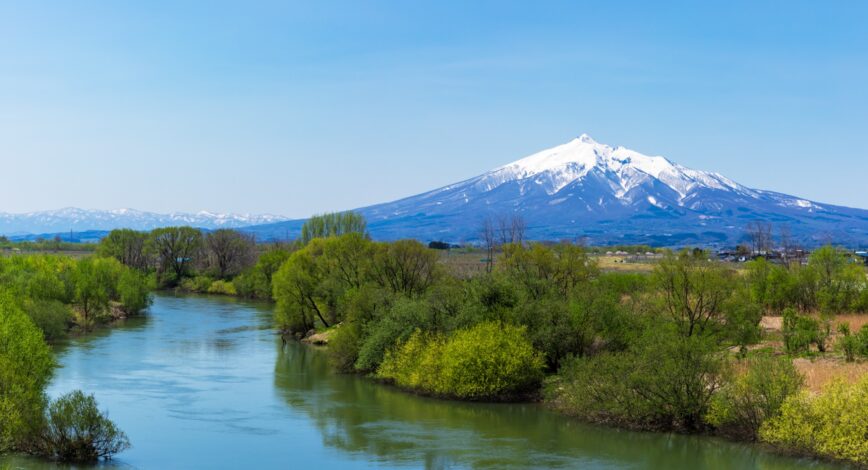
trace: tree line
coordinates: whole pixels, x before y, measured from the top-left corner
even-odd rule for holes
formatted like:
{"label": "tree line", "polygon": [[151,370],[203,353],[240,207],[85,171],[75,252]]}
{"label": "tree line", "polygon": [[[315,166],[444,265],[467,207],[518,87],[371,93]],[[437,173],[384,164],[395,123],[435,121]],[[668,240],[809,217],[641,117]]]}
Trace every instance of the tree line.
{"label": "tree line", "polygon": [[[868,382],[838,386],[816,398],[803,394],[803,378],[791,363],[794,356],[832,350],[851,361],[868,352],[868,326],[855,333],[836,325],[836,313],[868,311],[868,285],[864,268],[830,245],[814,251],[805,263],[778,265],[759,257],[738,270],[699,249],[664,253],[651,274],[602,272],[584,247],[573,243],[545,244],[491,237],[490,268],[470,278],[453,274],[439,261],[439,253],[413,240],[375,243],[359,232],[315,238],[295,247],[271,277],[277,324],[284,332],[300,337],[322,329],[330,333],[328,356],[338,370],[368,375],[422,393],[471,400],[513,400],[541,393],[552,407],[584,419],[635,428],[689,432],[711,432],[746,440],[761,440],[784,449],[863,463],[868,461],[863,429],[868,417],[859,397],[868,392]],[[757,346],[765,337],[759,321],[769,315],[784,315],[784,356]],[[806,417],[823,409],[822,424],[806,430]],[[846,404],[832,411],[833,396]],[[810,444],[797,440],[814,431]]]}

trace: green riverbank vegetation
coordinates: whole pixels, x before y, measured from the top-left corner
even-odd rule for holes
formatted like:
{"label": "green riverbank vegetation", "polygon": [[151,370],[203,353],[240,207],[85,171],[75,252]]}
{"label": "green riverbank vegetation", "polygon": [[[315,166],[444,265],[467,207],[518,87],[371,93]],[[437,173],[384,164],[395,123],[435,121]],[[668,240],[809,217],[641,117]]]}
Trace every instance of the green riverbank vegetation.
{"label": "green riverbank vegetation", "polygon": [[129,441],[99,409],[95,400],[79,390],[51,401],[44,393],[56,365],[48,341],[56,340],[72,332],[87,332],[99,324],[137,313],[149,305],[150,287],[144,275],[110,258],[87,257],[78,259],[65,256],[33,254],[0,258],[0,452],[24,452],[64,461],[90,462],[116,454],[129,446]]}
{"label": "green riverbank vegetation", "polygon": [[[310,240],[293,251],[274,274],[272,281],[278,327],[298,337],[326,329],[329,335],[328,355],[339,370],[367,375],[419,393],[469,400],[513,400],[538,395],[554,409],[590,421],[648,430],[715,433],[742,440],[761,441],[785,451],[868,465],[868,407],[859,406],[868,382],[835,383],[816,393],[804,390],[805,379],[792,360],[801,357],[863,362],[868,351],[868,326],[853,332],[836,322],[836,314],[868,311],[865,269],[831,246],[816,250],[804,264],[776,265],[759,258],[737,270],[700,249],[664,253],[649,273],[605,272],[583,247],[572,244],[506,243],[490,268],[468,277],[450,272],[432,250],[415,241],[373,242],[359,231]],[[760,324],[764,317],[783,317],[781,332],[765,331]],[[825,420],[814,421],[816,413],[828,413]]]}
{"label": "green riverbank vegetation", "polygon": [[[852,320],[868,310],[865,268],[831,245],[815,251],[804,263],[776,264],[761,258],[739,265],[721,262],[702,250],[666,251],[644,247],[647,259],[640,272],[602,267],[600,253],[572,243],[535,243],[508,237],[481,255],[463,251],[455,263],[447,250],[436,250],[413,240],[374,242],[367,235],[364,219],[353,213],[314,216],[301,232],[306,236],[292,243],[258,245],[250,236],[229,229],[204,233],[188,227],[170,227],[146,233],[116,229],[98,245],[95,257],[79,269],[87,279],[110,263],[136,273],[137,285],[274,300],[276,325],[285,336],[327,338],[330,362],[341,372],[362,374],[417,393],[457,399],[493,401],[539,399],[558,411],[590,421],[637,429],[717,434],[749,441],[760,441],[784,451],[868,465],[868,409],[859,402],[868,391],[867,381],[834,381],[814,388],[815,376],[803,374],[803,362],[862,367],[868,357],[868,326]],[[30,306],[32,320],[49,336],[60,329],[39,318],[57,315]],[[87,296],[71,296],[51,305],[89,311]],[[114,303],[135,304],[119,295],[109,296]]]}

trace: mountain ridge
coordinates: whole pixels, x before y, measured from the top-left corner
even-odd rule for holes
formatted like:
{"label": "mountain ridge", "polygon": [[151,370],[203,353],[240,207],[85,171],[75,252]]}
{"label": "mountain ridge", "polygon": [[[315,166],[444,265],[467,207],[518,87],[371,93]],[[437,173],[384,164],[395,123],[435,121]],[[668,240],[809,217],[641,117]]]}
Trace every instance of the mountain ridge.
{"label": "mountain ridge", "polygon": [[[536,153],[468,179],[395,201],[354,209],[366,216],[372,236],[379,239],[414,238],[455,242],[477,241],[484,218],[518,215],[525,219],[529,237],[543,240],[580,239],[597,244],[617,243],[733,245],[743,240],[746,227],[750,222],[760,220],[787,227],[795,238],[806,244],[815,244],[831,239],[843,243],[864,243],[868,238],[868,211],[820,203],[782,193],[746,187],[718,173],[690,169],[660,156],[649,156],[633,150],[601,144],[585,133],[565,143]],[[247,228],[263,237],[291,238],[301,226],[300,220]]]}
{"label": "mountain ridge", "polygon": [[269,214],[249,214],[217,213],[201,211],[195,213],[183,212],[174,212],[165,214],[126,208],[109,210],[95,210],[66,207],[61,209],[20,213],[10,213],[0,212],[0,235],[16,236],[29,234],[111,230],[117,228],[129,228],[137,230],[146,230],[171,225],[189,225],[204,229],[235,228],[291,220],[285,217]]}
{"label": "mountain ridge", "polygon": [[[567,142],[530,155],[471,178],[402,199],[355,209],[367,218],[369,230],[375,239],[416,238],[425,241],[441,240],[456,243],[476,243],[484,219],[518,215],[525,220],[529,240],[581,240],[593,244],[624,244],[732,246],[745,240],[746,227],[755,220],[775,224],[777,231],[785,226],[795,241],[809,246],[831,241],[862,246],[868,243],[868,210],[825,204],[777,192],[746,187],[718,173],[687,168],[662,156],[650,156],[621,146],[611,147],[583,134]],[[122,219],[128,228],[147,230],[157,226],[185,224],[205,228],[237,228],[256,235],[259,240],[290,239],[299,236],[304,220],[270,215],[191,213],[158,214],[126,209],[111,211],[87,211],[71,208],[18,215],[61,220],[65,225],[54,231],[112,229],[108,226]],[[8,231],[10,214],[0,213],[0,234]],[[51,233],[43,227],[30,233]],[[88,221],[86,215],[95,215],[95,220]]]}

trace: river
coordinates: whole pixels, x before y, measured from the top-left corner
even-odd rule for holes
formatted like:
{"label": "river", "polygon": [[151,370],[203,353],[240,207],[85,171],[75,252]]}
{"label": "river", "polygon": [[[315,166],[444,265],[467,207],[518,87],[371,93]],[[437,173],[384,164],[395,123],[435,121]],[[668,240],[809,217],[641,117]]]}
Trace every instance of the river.
{"label": "river", "polygon": [[[159,295],[146,315],[126,321],[123,325],[71,340],[57,348],[60,367],[48,391],[52,397],[78,388],[94,394],[116,423],[127,433],[134,446],[101,468],[183,469],[196,468],[297,468],[317,470],[368,468],[493,469],[527,468],[640,469],[745,469],[840,468],[832,465],[776,456],[754,447],[707,437],[629,432],[583,424],[531,404],[482,404],[437,400],[408,394],[363,378],[332,373],[322,350],[295,343],[283,344],[271,328],[271,306],[225,298]],[[0,460],[0,468],[68,468],[34,459],[6,457]]]}

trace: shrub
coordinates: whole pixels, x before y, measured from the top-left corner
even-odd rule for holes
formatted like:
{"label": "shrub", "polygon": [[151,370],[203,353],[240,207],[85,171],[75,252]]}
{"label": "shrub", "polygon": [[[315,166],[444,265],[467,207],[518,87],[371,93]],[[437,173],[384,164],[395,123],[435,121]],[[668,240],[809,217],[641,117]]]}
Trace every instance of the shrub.
{"label": "shrub", "polygon": [[355,367],[360,371],[376,371],[385,356],[386,351],[399,343],[406,341],[416,329],[428,330],[430,325],[430,318],[426,302],[403,298],[399,298],[395,302],[378,321],[368,322],[365,338],[362,342]]}
{"label": "shrub", "polygon": [[214,280],[206,276],[198,276],[190,278],[185,278],[179,283],[180,290],[195,293],[207,293]]}
{"label": "shrub", "polygon": [[0,452],[12,449],[24,443],[39,422],[45,402],[44,390],[53,372],[54,362],[50,349],[45,343],[41,333],[24,312],[14,305],[10,296],[0,292]]}
{"label": "shrub", "polygon": [[488,398],[527,392],[537,387],[542,379],[543,355],[534,350],[526,336],[526,328],[492,322],[486,322],[465,330],[459,330],[450,337],[445,346],[442,358],[442,375],[447,394],[465,398]]}
{"label": "shrub", "polygon": [[95,398],[80,391],[73,391],[51,402],[48,408],[45,419],[45,427],[42,433],[41,446],[43,454],[50,458],[68,462],[92,462],[102,458],[110,459],[114,455],[130,447],[129,439],[104,413],[99,410]]}
{"label": "shrub", "polygon": [[36,326],[41,329],[46,340],[50,341],[59,339],[66,336],[68,327],[73,320],[72,310],[61,302],[54,300],[34,300],[25,303],[25,311]]}
{"label": "shrub", "polygon": [[857,339],[857,346],[856,353],[862,356],[868,357],[868,325],[863,325],[859,331],[856,335]]}
{"label": "shrub", "polygon": [[707,419],[710,424],[717,427],[725,434],[747,439],[754,440],[762,423],[778,414],[780,408],[786,398],[798,392],[803,382],[803,378],[794,367],[789,359],[769,356],[759,356],[746,360],[747,369],[727,384],[713,397]]}
{"label": "shrub", "polygon": [[222,280],[215,280],[208,288],[207,292],[211,294],[228,295],[232,296],[237,295],[237,292],[234,285],[231,282]]}
{"label": "shrub", "polygon": [[150,291],[152,287],[151,281],[147,276],[126,267],[122,272],[119,277],[117,285],[118,297],[123,311],[128,314],[136,314],[150,306],[152,300],[150,296]]}
{"label": "shrub", "polygon": [[723,360],[712,337],[702,336],[682,336],[678,325],[650,326],[627,351],[600,354],[587,358],[572,358],[560,369],[558,378],[547,390],[548,399],[563,411],[595,421],[610,422],[638,428],[696,430],[703,427],[711,398],[722,383]]}
{"label": "shrub", "polygon": [[780,415],[770,419],[761,426],[759,434],[762,440],[786,451],[819,456],[851,462],[861,465],[868,465],[868,383],[868,377],[863,377],[859,382],[849,385],[839,381],[831,383],[816,397],[805,391],[787,398],[780,409]]}
{"label": "shrub", "polygon": [[377,373],[379,377],[392,380],[401,386],[439,395],[468,399],[503,399],[531,391],[537,387],[542,378],[543,358],[532,346],[526,337],[524,328],[493,322],[486,322],[465,330],[460,330],[448,337],[436,334],[428,334],[417,331],[398,347],[388,352]]}
{"label": "shrub", "polygon": [[819,322],[809,317],[798,315],[793,308],[788,308],[783,311],[783,320],[782,331],[785,348],[788,353],[794,354],[806,352],[812,343],[819,340],[821,335]]}
{"label": "shrub", "polygon": [[327,353],[331,364],[337,369],[342,372],[352,372],[358,357],[360,342],[360,329],[356,323],[352,322],[345,322],[333,332],[328,343]]}
{"label": "shrub", "polygon": [[837,346],[844,354],[846,362],[854,362],[857,350],[859,349],[860,343],[858,336],[852,334],[848,323],[842,323],[838,325],[837,329],[840,335],[841,335],[837,343]]}

